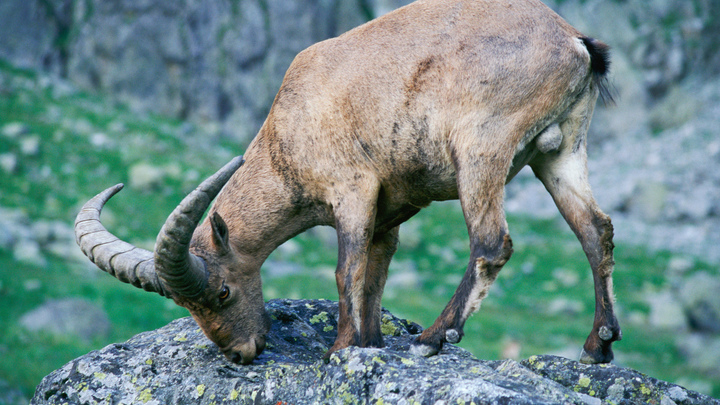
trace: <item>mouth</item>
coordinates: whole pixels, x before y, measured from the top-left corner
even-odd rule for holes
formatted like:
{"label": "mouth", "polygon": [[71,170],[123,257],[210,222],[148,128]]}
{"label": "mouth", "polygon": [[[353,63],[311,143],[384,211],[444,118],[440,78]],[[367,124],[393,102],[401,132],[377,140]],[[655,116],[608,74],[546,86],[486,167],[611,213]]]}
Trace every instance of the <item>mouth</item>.
{"label": "mouth", "polygon": [[221,350],[227,359],[232,363],[246,365],[251,364],[255,358],[261,354],[264,350],[266,345],[265,338],[261,337],[252,337],[250,340],[238,345],[233,345]]}

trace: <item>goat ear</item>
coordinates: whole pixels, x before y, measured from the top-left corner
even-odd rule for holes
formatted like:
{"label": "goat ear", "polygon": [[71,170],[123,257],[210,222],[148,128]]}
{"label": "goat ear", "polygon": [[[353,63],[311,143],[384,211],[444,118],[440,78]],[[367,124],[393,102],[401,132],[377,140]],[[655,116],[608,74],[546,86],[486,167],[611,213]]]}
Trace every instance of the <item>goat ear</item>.
{"label": "goat ear", "polygon": [[218,250],[222,253],[226,253],[230,251],[229,242],[229,233],[228,228],[225,222],[220,215],[216,211],[211,215],[210,221],[212,229],[213,243]]}

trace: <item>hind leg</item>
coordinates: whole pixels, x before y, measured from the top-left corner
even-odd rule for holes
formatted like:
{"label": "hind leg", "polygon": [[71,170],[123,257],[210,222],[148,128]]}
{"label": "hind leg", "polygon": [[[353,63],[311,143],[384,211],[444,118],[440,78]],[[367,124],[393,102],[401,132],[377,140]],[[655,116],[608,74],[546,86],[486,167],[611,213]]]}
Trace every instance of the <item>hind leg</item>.
{"label": "hind leg", "polygon": [[620,340],[622,335],[613,307],[614,301],[612,278],[614,264],[613,253],[613,228],[609,217],[599,209],[591,193],[584,175],[577,176],[577,165],[582,164],[572,159],[561,161],[553,160],[532,167],[537,176],[544,184],[554,199],[559,210],[580,241],[592,269],[595,291],[595,316],[592,330],[585,343],[581,361],[585,363],[608,363],[614,358],[611,348],[612,342]]}
{"label": "hind leg", "polygon": [[622,338],[621,330],[614,312],[614,301],[612,275],[614,266],[613,251],[613,227],[609,217],[600,210],[593,196],[588,180],[585,135],[590,121],[584,118],[592,115],[592,104],[578,103],[575,109],[561,126],[563,137],[563,144],[558,152],[539,156],[530,164],[535,174],[542,182],[554,200],[560,212],[578,238],[587,257],[593,274],[595,294],[595,313],[593,327],[584,345],[581,361],[585,363],[606,363],[613,360],[612,343]]}

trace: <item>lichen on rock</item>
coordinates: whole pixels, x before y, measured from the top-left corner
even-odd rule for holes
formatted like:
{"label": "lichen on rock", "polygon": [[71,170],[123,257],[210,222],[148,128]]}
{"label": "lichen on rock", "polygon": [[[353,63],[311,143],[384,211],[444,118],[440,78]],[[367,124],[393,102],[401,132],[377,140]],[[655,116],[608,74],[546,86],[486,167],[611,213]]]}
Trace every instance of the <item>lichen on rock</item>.
{"label": "lichen on rock", "polygon": [[523,361],[481,361],[465,350],[449,344],[436,356],[428,358],[411,355],[408,350],[414,336],[423,329],[418,325],[383,312],[385,348],[365,348],[351,347],[334,353],[327,362],[322,358],[334,341],[337,327],[337,303],[323,300],[272,300],[265,305],[273,321],[265,350],[249,367],[229,363],[213,344],[209,342],[191,318],[179,319],[160,329],[140,334],[121,344],[114,344],[76,359],[46,377],[37,388],[31,404],[180,403],[186,404],[369,403],[455,403],[572,404],[603,403],[710,404],[720,402],[678,386],[651,378],[635,371],[611,365],[592,366],[553,356],[535,356]]}

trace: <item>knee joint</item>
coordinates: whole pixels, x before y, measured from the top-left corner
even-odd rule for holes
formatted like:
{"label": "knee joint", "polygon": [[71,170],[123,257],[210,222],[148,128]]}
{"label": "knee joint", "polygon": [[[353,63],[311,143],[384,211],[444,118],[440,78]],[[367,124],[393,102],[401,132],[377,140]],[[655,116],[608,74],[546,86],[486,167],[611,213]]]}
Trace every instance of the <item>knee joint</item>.
{"label": "knee joint", "polygon": [[485,253],[479,254],[476,256],[479,264],[482,260],[482,262],[492,267],[502,267],[510,258],[513,252],[512,241],[509,235],[505,234],[501,243],[493,247],[493,249]]}

